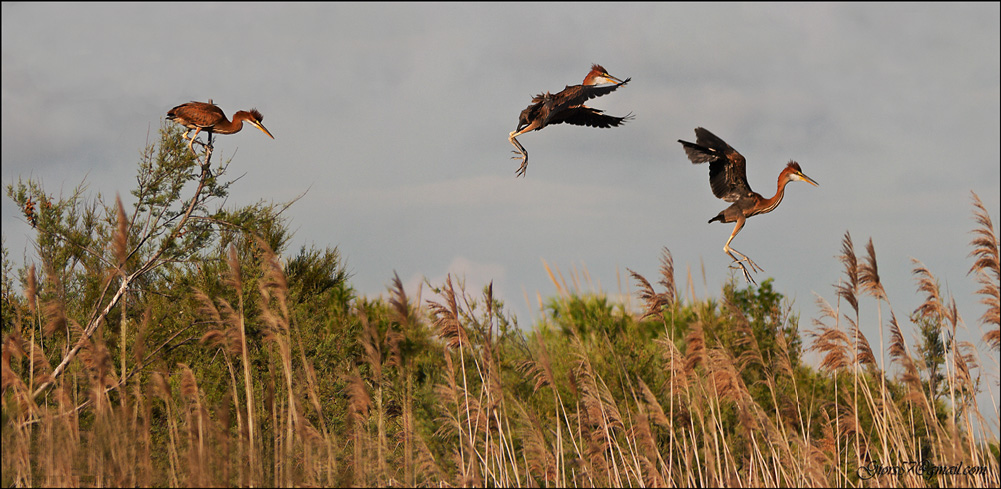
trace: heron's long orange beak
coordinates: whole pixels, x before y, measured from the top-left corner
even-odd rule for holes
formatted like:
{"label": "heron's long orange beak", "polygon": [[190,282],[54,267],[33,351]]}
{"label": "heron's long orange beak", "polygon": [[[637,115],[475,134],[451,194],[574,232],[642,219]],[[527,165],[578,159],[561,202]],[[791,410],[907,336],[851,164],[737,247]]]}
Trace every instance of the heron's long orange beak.
{"label": "heron's long orange beak", "polygon": [[798,172],[794,174],[799,180],[809,183],[819,188],[819,184],[811,178],[807,176],[803,173],[802,172]]}
{"label": "heron's long orange beak", "polygon": [[260,130],[273,139],[274,139],[274,136],[260,123],[255,121],[249,120],[247,122]]}
{"label": "heron's long orange beak", "polygon": [[607,72],[603,74],[604,77],[615,82],[619,84],[623,84],[622,80],[609,74]]}

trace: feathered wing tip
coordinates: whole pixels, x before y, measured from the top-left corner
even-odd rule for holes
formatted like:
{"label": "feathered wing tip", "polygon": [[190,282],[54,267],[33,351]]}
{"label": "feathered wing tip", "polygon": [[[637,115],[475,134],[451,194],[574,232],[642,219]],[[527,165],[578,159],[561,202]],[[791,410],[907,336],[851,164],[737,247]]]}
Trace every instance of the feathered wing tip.
{"label": "feathered wing tip", "polygon": [[693,143],[679,139],[678,142],[682,144],[690,160],[694,164],[710,162],[721,158],[725,158],[728,153],[737,152],[723,140],[703,127],[697,127],[694,131],[696,135],[696,143]]}
{"label": "feathered wing tip", "polygon": [[547,92],[538,94],[532,97],[531,103],[534,104],[540,103],[552,98],[552,94],[548,91]]}
{"label": "feathered wing tip", "polygon": [[718,158],[718,156],[714,151],[709,148],[704,147],[697,144],[682,140],[677,141],[682,144],[688,158],[694,164],[704,163],[712,161]]}
{"label": "feathered wing tip", "polygon": [[734,150],[730,145],[708,130],[703,127],[698,127],[694,130],[697,137],[696,141],[700,145],[715,150],[722,153],[726,153]]}

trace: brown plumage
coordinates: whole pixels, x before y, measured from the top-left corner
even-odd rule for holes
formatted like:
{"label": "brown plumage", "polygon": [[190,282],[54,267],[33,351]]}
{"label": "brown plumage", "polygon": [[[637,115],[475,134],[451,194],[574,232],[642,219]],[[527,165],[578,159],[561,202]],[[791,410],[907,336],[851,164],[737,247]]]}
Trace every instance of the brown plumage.
{"label": "brown plumage", "polygon": [[[199,132],[204,131],[210,133],[231,134],[241,131],[244,121],[259,129],[273,139],[274,137],[262,124],[263,116],[256,108],[249,111],[239,111],[234,114],[231,122],[220,108],[213,103],[197,102],[193,101],[175,107],[168,111],[166,118],[184,126],[188,128],[182,136],[185,140],[189,140],[189,148],[194,152],[192,145]],[[193,128],[195,132],[190,139],[187,135]]]}
{"label": "brown plumage", "polygon": [[[522,158],[522,163],[515,175],[523,177],[527,169],[528,151],[517,141],[516,137],[529,131],[538,130],[549,125],[561,123],[601,128],[615,127],[632,118],[632,113],[622,117],[606,115],[600,110],[583,105],[587,100],[610,93],[631,80],[631,77],[623,81],[609,74],[602,66],[594,64],[580,85],[568,86],[557,94],[546,93],[537,95],[532,99],[532,103],[520,113],[518,127],[509,134],[509,141],[518,149],[513,152],[521,154],[512,158]],[[613,83],[610,85],[596,86],[603,83]]]}
{"label": "brown plumage", "polygon": [[[785,186],[792,181],[803,181],[819,187],[819,184],[803,173],[799,164],[791,160],[779,174],[776,194],[770,198],[766,198],[751,190],[746,177],[746,159],[721,139],[704,128],[695,128],[697,143],[678,140],[683,146],[689,159],[694,164],[710,162],[709,179],[714,196],[733,204],[708,221],[710,223],[717,221],[725,223],[737,222],[729,238],[724,246],[724,250],[742,270],[747,281],[754,282],[743,262],[747,263],[753,271],[764,271],[758,265],[737,250],[730,248],[730,243],[743,226],[748,217],[773,211],[783,199]],[[739,255],[740,260],[734,254]]]}

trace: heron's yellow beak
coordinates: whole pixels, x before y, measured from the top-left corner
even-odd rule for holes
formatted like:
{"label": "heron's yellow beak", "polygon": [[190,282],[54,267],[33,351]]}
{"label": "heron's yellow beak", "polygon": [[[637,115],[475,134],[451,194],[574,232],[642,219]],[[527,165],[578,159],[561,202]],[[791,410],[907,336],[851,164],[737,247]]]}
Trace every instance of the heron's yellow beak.
{"label": "heron's yellow beak", "polygon": [[620,83],[618,84],[624,83],[620,79],[611,75],[606,72],[607,73],[603,73],[603,77],[607,78],[606,79],[614,81],[616,83]]}
{"label": "heron's yellow beak", "polygon": [[261,123],[254,121],[246,121],[263,132],[271,138],[274,139],[274,137]]}
{"label": "heron's yellow beak", "polygon": [[819,187],[819,184],[815,181],[801,172],[798,172],[794,174],[799,180],[809,183],[815,186]]}

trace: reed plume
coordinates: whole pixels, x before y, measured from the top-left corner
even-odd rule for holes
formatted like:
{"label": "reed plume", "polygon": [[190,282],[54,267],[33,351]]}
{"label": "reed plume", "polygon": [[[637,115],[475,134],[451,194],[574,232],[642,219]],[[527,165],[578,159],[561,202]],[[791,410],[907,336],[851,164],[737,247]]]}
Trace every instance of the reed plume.
{"label": "reed plume", "polygon": [[974,237],[969,244],[975,248],[968,255],[975,258],[974,263],[968,273],[974,274],[981,287],[977,292],[981,297],[980,302],[988,308],[980,318],[981,322],[989,327],[993,325],[995,329],[990,329],[983,335],[983,339],[994,351],[1001,351],[1001,288],[1001,260],[999,260],[999,243],[998,236],[994,229],[989,213],[976,193],[971,192],[974,205],[974,219],[979,226],[972,231]]}

